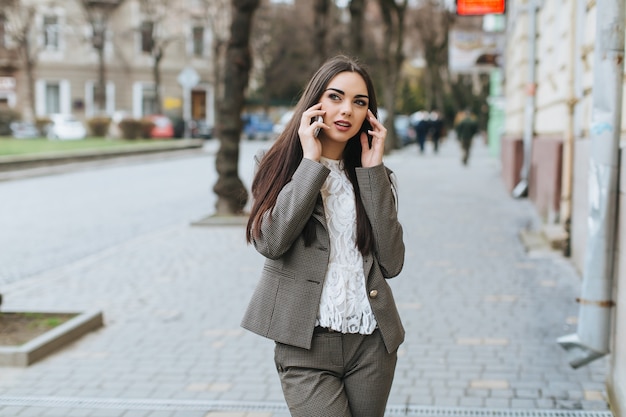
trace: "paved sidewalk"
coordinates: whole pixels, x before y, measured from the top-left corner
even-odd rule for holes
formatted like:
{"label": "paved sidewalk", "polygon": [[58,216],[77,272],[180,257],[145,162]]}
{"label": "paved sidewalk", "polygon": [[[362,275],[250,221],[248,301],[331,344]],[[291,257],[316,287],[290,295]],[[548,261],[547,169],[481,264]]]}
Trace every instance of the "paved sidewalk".
{"label": "paved sidewalk", "polygon": [[[468,166],[461,166],[458,144],[448,139],[437,156],[429,149],[421,156],[414,145],[387,156],[386,161],[399,177],[400,217],[405,230],[407,254],[403,273],[391,282],[408,335],[399,352],[399,360],[387,416],[437,414],[437,410],[462,416],[464,410],[607,410],[604,387],[608,360],[604,358],[576,371],[568,365],[565,353],[555,342],[557,337],[574,332],[578,306],[573,299],[579,295],[580,277],[566,258],[526,254],[518,235],[523,227],[540,224],[529,201],[512,199],[503,188],[498,161],[477,141]],[[28,368],[0,368],[0,417],[73,417],[287,417],[273,362],[273,343],[239,328],[241,316],[256,283],[264,259],[245,243],[243,226],[192,227],[189,222],[144,235],[70,265],[4,287],[6,309],[103,309],[106,326]],[[242,142],[241,161],[250,161],[258,143]],[[242,180],[249,185],[250,168],[245,168]]]}

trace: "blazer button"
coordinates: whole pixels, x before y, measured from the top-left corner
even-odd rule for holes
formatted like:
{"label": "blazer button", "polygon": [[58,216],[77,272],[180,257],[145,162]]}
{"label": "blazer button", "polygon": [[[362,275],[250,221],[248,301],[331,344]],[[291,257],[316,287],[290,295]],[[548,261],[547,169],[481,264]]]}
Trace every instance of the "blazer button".
{"label": "blazer button", "polygon": [[369,293],[370,298],[374,299],[375,297],[376,299],[378,295],[378,291],[376,290],[371,290]]}

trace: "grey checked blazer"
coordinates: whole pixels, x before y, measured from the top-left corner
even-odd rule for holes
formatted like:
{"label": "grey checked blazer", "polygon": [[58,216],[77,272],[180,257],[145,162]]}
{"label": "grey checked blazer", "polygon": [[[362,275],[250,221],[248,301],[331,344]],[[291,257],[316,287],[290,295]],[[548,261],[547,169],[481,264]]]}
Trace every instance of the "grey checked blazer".
{"label": "grey checked blazer", "polygon": [[[262,224],[261,237],[252,240],[256,250],[267,258],[259,281],[241,323],[242,327],[260,335],[281,343],[303,348],[310,349],[326,271],[329,260],[329,240],[320,190],[330,171],[320,163],[304,158],[291,179],[279,193],[276,205],[271,215],[267,212]],[[357,168],[356,172],[362,200],[373,230],[374,252],[363,257],[363,266],[370,303],[388,352],[394,352],[403,341],[405,333],[395,303],[391,289],[385,280],[400,274],[404,260],[404,248],[402,228],[397,219],[396,202],[390,179],[390,172],[383,164],[372,168]],[[315,240],[309,247],[305,246],[302,231],[311,216],[315,221]],[[257,164],[262,156],[256,155]]]}

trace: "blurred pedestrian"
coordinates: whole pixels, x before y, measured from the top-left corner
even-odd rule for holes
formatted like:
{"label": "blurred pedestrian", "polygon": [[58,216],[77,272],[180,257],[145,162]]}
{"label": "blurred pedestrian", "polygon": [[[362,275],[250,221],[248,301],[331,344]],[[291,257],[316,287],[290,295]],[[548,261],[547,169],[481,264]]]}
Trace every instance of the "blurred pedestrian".
{"label": "blurred pedestrian", "polygon": [[398,347],[404,339],[404,331],[387,279],[400,274],[404,259],[402,228],[396,216],[397,204],[394,174],[382,164],[387,130],[376,118],[377,103],[370,75],[358,63],[346,57],[338,56],[326,62],[313,76],[296,106],[293,116],[268,152],[256,154],[257,169],[252,185],[253,204],[246,231],[247,239],[266,259],[262,274],[242,322],[244,328],[276,341],[274,359],[287,405],[294,417],[383,417],[396,366]]}
{"label": "blurred pedestrian", "polygon": [[478,124],[474,115],[469,110],[465,110],[457,116],[457,121],[455,125],[455,130],[462,149],[462,164],[467,165],[469,158],[473,138],[478,131]]}
{"label": "blurred pedestrian", "polygon": [[425,146],[430,127],[429,113],[425,111],[420,111],[416,116],[414,122],[414,129],[416,133],[416,137],[418,145],[419,152],[423,154],[425,151]]}
{"label": "blurred pedestrian", "polygon": [[437,111],[430,112],[430,131],[431,139],[433,143],[433,148],[435,153],[438,153],[439,145],[442,134],[443,134],[444,124],[443,118],[441,113]]}

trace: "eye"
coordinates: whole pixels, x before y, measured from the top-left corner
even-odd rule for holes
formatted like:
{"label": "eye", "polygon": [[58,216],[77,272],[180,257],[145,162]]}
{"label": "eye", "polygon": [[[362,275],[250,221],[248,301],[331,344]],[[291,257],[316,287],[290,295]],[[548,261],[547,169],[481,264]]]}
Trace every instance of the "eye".
{"label": "eye", "polygon": [[342,98],[337,94],[332,92],[330,93],[329,93],[328,97],[332,100],[339,100]]}
{"label": "eye", "polygon": [[367,101],[366,101],[362,99],[358,99],[354,101],[356,102],[355,103],[359,106],[366,106],[368,105]]}

